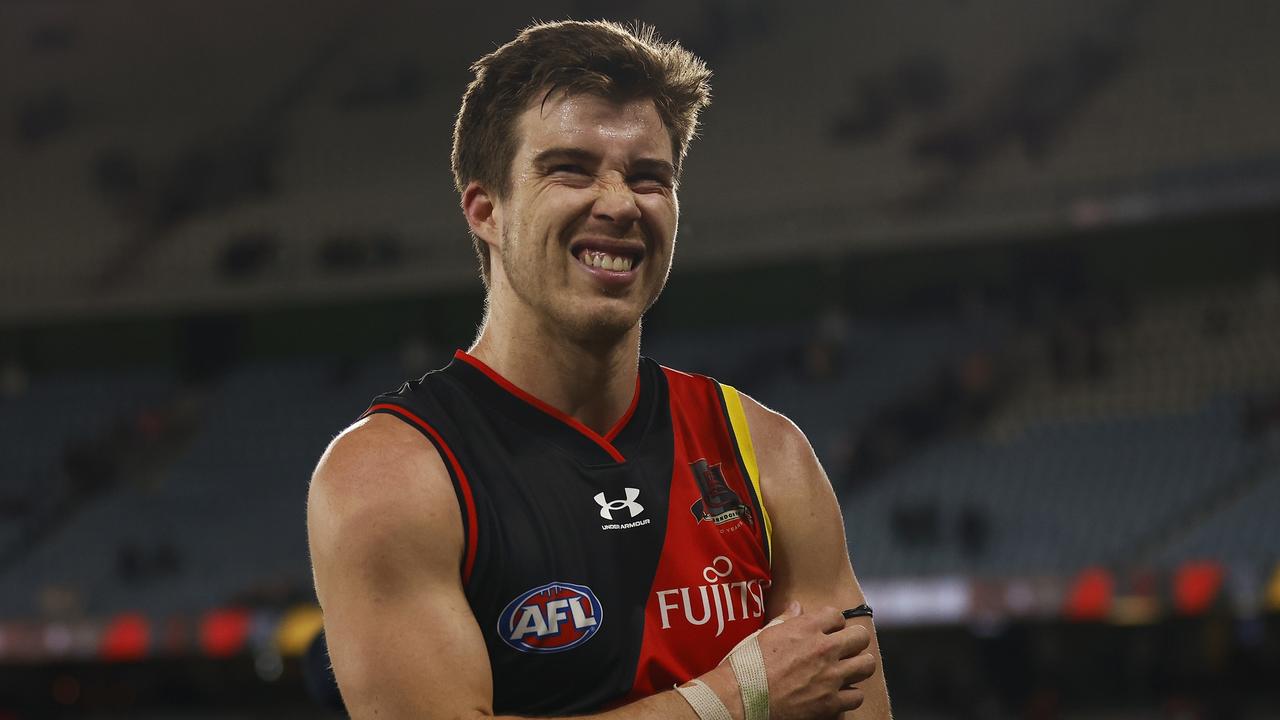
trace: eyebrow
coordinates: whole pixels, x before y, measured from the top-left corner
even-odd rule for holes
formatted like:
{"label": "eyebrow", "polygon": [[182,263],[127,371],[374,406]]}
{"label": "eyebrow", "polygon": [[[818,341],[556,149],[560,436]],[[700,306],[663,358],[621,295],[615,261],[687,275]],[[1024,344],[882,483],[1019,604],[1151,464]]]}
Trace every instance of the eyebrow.
{"label": "eyebrow", "polygon": [[[556,160],[570,160],[587,164],[593,164],[599,162],[599,157],[593,152],[579,148],[565,147],[552,147],[537,153],[532,160],[533,166],[544,166]],[[631,172],[651,172],[664,173],[670,176],[674,176],[675,172],[673,164],[665,160],[654,158],[639,158],[628,164]]]}
{"label": "eyebrow", "polygon": [[675,171],[673,164],[665,160],[649,158],[640,158],[631,163],[631,167],[633,171],[650,172],[661,174],[670,177],[674,177]]}
{"label": "eyebrow", "polygon": [[533,158],[532,163],[537,166],[541,166],[558,159],[566,159],[581,162],[593,162],[599,160],[595,154],[583,149],[562,147],[553,147],[540,152]]}

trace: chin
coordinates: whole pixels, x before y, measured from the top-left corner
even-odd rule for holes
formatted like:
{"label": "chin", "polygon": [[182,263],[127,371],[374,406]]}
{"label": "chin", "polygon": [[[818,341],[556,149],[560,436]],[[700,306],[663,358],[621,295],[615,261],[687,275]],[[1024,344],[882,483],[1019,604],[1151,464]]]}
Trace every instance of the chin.
{"label": "chin", "polygon": [[640,309],[633,304],[616,301],[599,303],[591,303],[586,307],[580,305],[571,309],[569,316],[564,318],[563,325],[569,329],[572,336],[583,342],[613,342],[621,339],[639,323],[641,314]]}

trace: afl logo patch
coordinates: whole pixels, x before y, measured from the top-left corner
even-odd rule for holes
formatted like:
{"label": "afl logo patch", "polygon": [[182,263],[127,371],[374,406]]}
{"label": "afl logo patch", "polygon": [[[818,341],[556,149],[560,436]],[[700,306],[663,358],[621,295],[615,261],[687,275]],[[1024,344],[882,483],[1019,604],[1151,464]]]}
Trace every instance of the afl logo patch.
{"label": "afl logo patch", "polygon": [[603,617],[602,607],[591,589],[584,585],[561,582],[554,582],[528,590],[510,602],[502,612],[497,623],[497,633],[509,646],[521,652],[550,653],[565,651],[587,642],[600,628]]}

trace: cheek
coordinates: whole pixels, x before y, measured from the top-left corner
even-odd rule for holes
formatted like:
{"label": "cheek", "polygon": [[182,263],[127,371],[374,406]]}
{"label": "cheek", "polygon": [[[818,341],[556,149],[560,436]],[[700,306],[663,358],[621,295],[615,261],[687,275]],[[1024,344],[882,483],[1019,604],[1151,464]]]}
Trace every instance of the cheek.
{"label": "cheek", "polygon": [[643,199],[640,203],[645,224],[649,226],[650,230],[658,236],[668,240],[674,235],[678,217],[678,205],[674,198],[653,197]]}
{"label": "cheek", "polygon": [[556,187],[540,194],[538,202],[530,204],[527,224],[536,228],[543,233],[554,235],[562,233],[580,219],[589,216],[595,196],[587,190],[564,187]]}

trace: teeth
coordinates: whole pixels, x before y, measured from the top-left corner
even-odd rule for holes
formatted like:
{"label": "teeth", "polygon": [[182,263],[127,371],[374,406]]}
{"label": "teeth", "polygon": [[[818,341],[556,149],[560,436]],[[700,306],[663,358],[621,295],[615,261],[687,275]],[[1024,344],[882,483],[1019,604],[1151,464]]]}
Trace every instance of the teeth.
{"label": "teeth", "polygon": [[580,261],[589,266],[617,272],[621,272],[630,271],[633,263],[631,257],[621,256],[615,256],[596,251],[584,251],[580,257]]}

